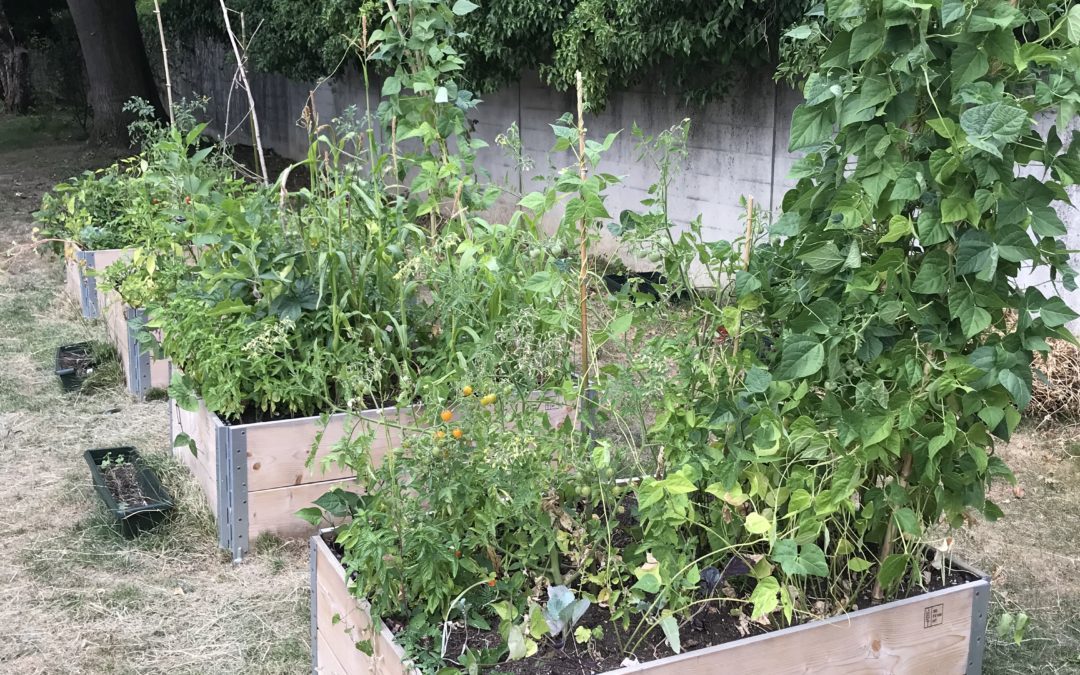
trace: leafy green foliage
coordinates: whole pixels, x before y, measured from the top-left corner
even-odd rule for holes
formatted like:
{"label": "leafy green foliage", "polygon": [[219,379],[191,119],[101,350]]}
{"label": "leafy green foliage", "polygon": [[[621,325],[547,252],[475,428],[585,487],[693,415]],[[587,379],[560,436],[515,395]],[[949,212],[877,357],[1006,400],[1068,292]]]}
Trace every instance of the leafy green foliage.
{"label": "leafy green foliage", "polygon": [[[405,0],[396,4],[400,15],[384,15],[382,27],[357,44],[365,59],[386,64],[385,97],[377,110],[351,111],[327,125],[308,115],[310,154],[269,189],[207,179],[172,160],[189,156],[181,147],[145,159],[153,171],[172,176],[181,197],[170,244],[144,247],[116,278],[126,298],[148,309],[147,329],[159,332],[162,350],[183,374],[172,386],[173,394],[194,406],[200,396],[210,409],[230,420],[306,415],[411,402],[428,374],[463,368],[475,352],[483,352],[485,368],[497,372],[496,359],[519,344],[492,345],[496,333],[532,346],[544,343],[542,312],[553,300],[527,288],[523,282],[547,264],[543,251],[526,258],[539,268],[515,263],[537,245],[538,230],[517,223],[492,224],[474,215],[490,205],[498,192],[479,184],[472,163],[482,143],[467,138],[465,113],[477,104],[471,93],[455,84],[463,63],[451,44],[456,16],[468,6]],[[543,378],[561,367],[548,349],[536,351],[529,377]],[[283,186],[289,173],[308,172],[308,186],[289,193]]]}
{"label": "leafy green foliage", "polygon": [[[1031,395],[1033,353],[1047,351],[1046,338],[1073,339],[1062,325],[1076,316],[1061,300],[1034,288],[1019,290],[1016,281],[1022,267],[1048,268],[1050,277],[1070,289],[1077,287],[1064,245],[1056,238],[1066,232],[1052,207],[1075,181],[1064,167],[1080,148],[1076,138],[1063,153],[1058,126],[1042,132],[1034,121],[1060,111],[1068,122],[1080,95],[1075,66],[1080,50],[1068,36],[1068,16],[1055,5],[988,0],[975,3],[836,2],[788,39],[812,41],[823,32],[832,40],[807,74],[804,103],[794,113],[791,148],[808,152],[794,169],[799,185],[785,196],[780,240],[755,254],[755,306],[775,342],[775,352],[757,355],[785,387],[768,390],[768,407],[782,414],[779,453],[820,484],[815,517],[796,517],[796,538],[813,542],[824,528],[851,553],[876,544],[885,554],[897,544],[906,551],[883,559],[878,577],[884,587],[894,587],[917,558],[908,551],[923,529],[943,518],[957,527],[972,510],[993,519],[1001,513],[984,495],[990,480],[1011,476],[993,452],[993,436],[1008,439]],[[771,552],[786,574],[808,571],[798,560],[782,539]],[[831,318],[806,334],[807,312],[827,304]],[[831,457],[855,463],[851,471],[824,471],[812,461]],[[746,430],[756,435],[776,418],[762,410]],[[1045,181],[1025,173],[1039,164],[1051,170]],[[830,512],[853,498],[862,509]],[[878,477],[882,485],[862,484],[860,476]]]}
{"label": "leafy green foliage", "polygon": [[[504,0],[447,4],[461,16],[454,44],[466,61],[465,79],[475,90],[490,93],[519,78],[524,71],[538,71],[546,81],[561,90],[573,88],[575,71],[583,71],[590,107],[603,107],[612,92],[646,82],[657,82],[682,94],[686,102],[700,104],[727,91],[739,72],[771,63],[771,47],[780,30],[799,17],[805,2],[778,3],[761,0],[713,0],[689,3],[656,3],[643,0]],[[271,1],[233,0],[229,8],[244,13],[247,27],[259,26],[248,53],[256,68],[311,80],[335,72],[361,36],[360,15],[367,15],[370,25],[376,25],[388,10],[385,4],[368,0]],[[217,0],[170,0],[163,9],[170,31],[180,36],[195,33],[223,34]]]}

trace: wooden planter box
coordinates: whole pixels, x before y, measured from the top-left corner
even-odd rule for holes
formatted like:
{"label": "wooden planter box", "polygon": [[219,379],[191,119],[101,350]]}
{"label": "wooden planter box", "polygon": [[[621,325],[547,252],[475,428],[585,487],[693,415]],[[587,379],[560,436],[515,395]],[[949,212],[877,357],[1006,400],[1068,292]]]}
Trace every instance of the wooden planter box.
{"label": "wooden planter box", "polygon": [[[311,505],[319,496],[336,487],[347,488],[355,483],[353,474],[334,466],[322,471],[321,460],[344,434],[345,413],[331,416],[324,432],[319,451],[309,469],[306,462],[321,427],[319,416],[246,424],[227,425],[201,402],[198,412],[187,412],[170,400],[171,437],[185,433],[196,442],[197,454],[185,446],[173,448],[175,456],[187,466],[200,484],[217,521],[220,545],[231,552],[237,562],[249,549],[251,541],[264,532],[287,538],[308,536],[315,529],[295,515],[298,510]],[[360,413],[367,429],[376,431],[371,454],[377,460],[401,441],[401,427],[412,424],[412,409],[387,408]]]}
{"label": "wooden planter box", "polygon": [[[220,545],[231,552],[237,562],[249,549],[251,541],[261,533],[270,533],[287,538],[306,537],[316,529],[295,515],[298,510],[309,506],[324,493],[334,488],[355,486],[354,474],[335,466],[323,471],[321,461],[344,434],[345,413],[332,415],[327,424],[317,453],[309,468],[307,464],[311,449],[322,426],[318,416],[248,424],[227,425],[201,402],[198,412],[187,412],[170,400],[171,439],[184,432],[196,442],[197,454],[185,446],[173,448],[175,456],[188,467],[200,484],[217,519]],[[359,412],[365,431],[375,431],[375,438],[371,450],[372,459],[377,462],[390,450],[399,446],[403,429],[415,424],[414,408],[391,408]],[[555,425],[568,415],[568,408],[563,404],[543,403],[542,407]]]}
{"label": "wooden planter box", "polygon": [[126,304],[114,290],[104,294],[99,293],[99,309],[105,321],[106,332],[109,340],[117,349],[125,375],[129,392],[138,398],[144,398],[151,389],[168,389],[170,374],[169,360],[153,358],[150,352],[144,349],[135,338],[135,330],[131,328],[129,321],[143,315],[143,310],[134,308]]}
{"label": "wooden planter box", "polygon": [[98,286],[96,275],[89,271],[100,272],[117,261],[131,256],[134,249],[115,249],[87,251],[72,243],[65,245],[66,280],[65,288],[70,297],[80,305],[83,317],[89,319],[104,318],[109,340],[116,348],[120,356],[129,391],[138,398],[144,397],[149,390],[156,388],[167,388],[170,376],[168,362],[155,359],[138,345],[128,324],[129,320],[139,315],[141,311],[126,305],[116,292]]}
{"label": "wooden planter box", "polygon": [[101,317],[101,309],[104,305],[104,293],[98,290],[96,277],[90,271],[102,271],[120,259],[130,257],[134,249],[83,250],[76,244],[68,242],[65,246],[65,263],[66,267],[65,290],[72,299],[81,306],[83,318],[92,319]]}
{"label": "wooden planter box", "polygon": [[[659,675],[710,675],[716,673],[736,673],[740,675],[838,675],[884,673],[892,675],[977,675],[981,673],[991,586],[986,576],[976,572],[982,578],[956,586],[827,619],[754,636],[612,671],[608,675],[639,673]],[[314,672],[323,675],[417,675],[403,660],[403,652],[387,629],[374,632],[367,604],[348,593],[344,568],[320,536],[313,536],[310,543],[311,597],[311,640]],[[356,648],[356,642],[371,640],[371,657]]]}

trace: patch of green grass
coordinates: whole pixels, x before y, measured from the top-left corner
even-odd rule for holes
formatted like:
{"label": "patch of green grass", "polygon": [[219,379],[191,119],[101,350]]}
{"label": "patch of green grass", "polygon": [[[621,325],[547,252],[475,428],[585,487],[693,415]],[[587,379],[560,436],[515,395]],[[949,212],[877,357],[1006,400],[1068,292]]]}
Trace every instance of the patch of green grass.
{"label": "patch of green grass", "polygon": [[86,133],[75,122],[72,116],[65,110],[57,110],[46,113],[38,113],[20,116],[4,114],[0,116],[0,148],[7,150],[19,150],[52,143],[79,141],[86,140]]}
{"label": "patch of green grass", "polygon": [[1065,607],[1058,611],[1044,611],[1035,613],[1020,644],[1013,642],[1009,636],[999,639],[994,629],[1003,608],[996,607],[992,615],[992,624],[988,630],[988,642],[984,659],[983,675],[1060,675],[1080,673],[1080,607]]}
{"label": "patch of green grass", "polygon": [[144,395],[145,402],[163,401],[167,401],[169,398],[168,390],[165,388],[154,388],[148,389]]}
{"label": "patch of green grass", "polygon": [[288,637],[273,644],[263,660],[268,670],[283,673],[300,672],[310,668],[311,655],[309,649],[304,641],[294,637]]}
{"label": "patch of green grass", "polygon": [[117,387],[125,386],[125,376],[119,354],[113,345],[94,341],[92,345],[92,353],[94,357],[95,365],[93,371],[88,373],[81,386],[80,393],[87,394]]}
{"label": "patch of green grass", "polygon": [[282,539],[272,533],[265,532],[258,535],[254,542],[254,550],[259,555],[270,555],[279,552],[284,545]]}
{"label": "patch of green grass", "polygon": [[118,609],[136,609],[145,605],[147,601],[146,596],[140,588],[130,583],[122,583],[110,590],[105,599],[105,606]]}

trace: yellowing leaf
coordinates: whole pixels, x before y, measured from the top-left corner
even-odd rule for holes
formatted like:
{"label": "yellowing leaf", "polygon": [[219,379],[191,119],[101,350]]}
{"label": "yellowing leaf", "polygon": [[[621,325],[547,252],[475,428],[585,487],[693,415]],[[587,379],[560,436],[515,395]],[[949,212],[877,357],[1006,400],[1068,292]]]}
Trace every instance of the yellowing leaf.
{"label": "yellowing leaf", "polygon": [[772,522],[757,512],[751,512],[746,518],[744,525],[747,531],[753,534],[764,534],[768,532],[772,529]]}

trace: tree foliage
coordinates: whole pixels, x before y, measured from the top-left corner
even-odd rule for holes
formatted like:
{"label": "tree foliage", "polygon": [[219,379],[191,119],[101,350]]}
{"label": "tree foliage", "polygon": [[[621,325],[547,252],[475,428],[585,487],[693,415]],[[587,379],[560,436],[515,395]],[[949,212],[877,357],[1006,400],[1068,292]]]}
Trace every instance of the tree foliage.
{"label": "tree foliage", "polygon": [[[764,0],[710,0],[703,2],[656,3],[640,0],[488,0],[462,18],[457,46],[466,61],[466,79],[477,91],[490,92],[516,79],[523,70],[538,70],[545,81],[562,90],[573,88],[575,70],[582,70],[587,87],[587,99],[595,106],[603,104],[612,91],[651,81],[681,93],[687,101],[700,103],[726,90],[736,72],[768,63],[780,30],[799,17],[805,3]],[[255,67],[301,79],[312,79],[335,72],[359,36],[361,14],[369,15],[369,25],[376,25],[386,6],[373,0],[232,0],[230,8],[244,13],[248,35],[255,34],[249,53]],[[169,0],[164,9],[171,32],[179,37],[195,33],[221,35],[220,16],[210,8],[211,0]]]}

